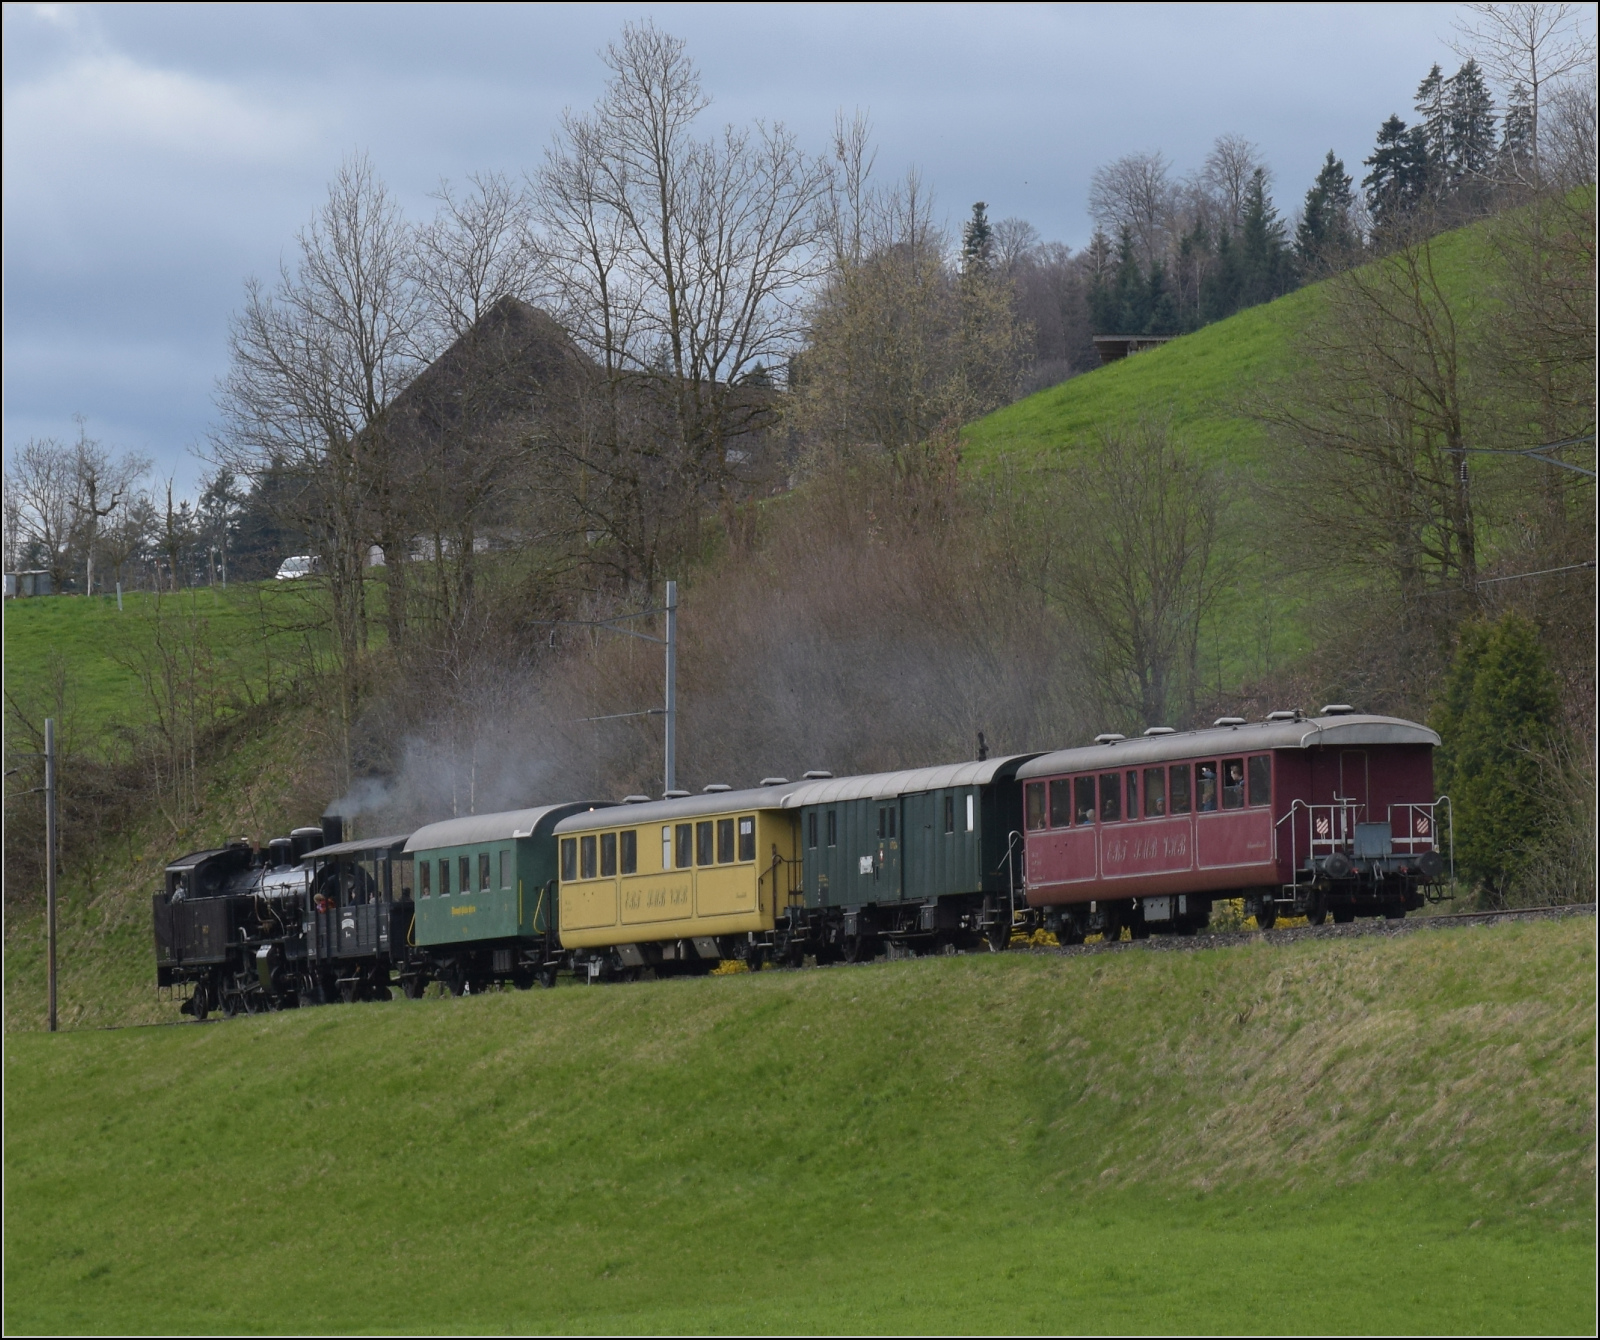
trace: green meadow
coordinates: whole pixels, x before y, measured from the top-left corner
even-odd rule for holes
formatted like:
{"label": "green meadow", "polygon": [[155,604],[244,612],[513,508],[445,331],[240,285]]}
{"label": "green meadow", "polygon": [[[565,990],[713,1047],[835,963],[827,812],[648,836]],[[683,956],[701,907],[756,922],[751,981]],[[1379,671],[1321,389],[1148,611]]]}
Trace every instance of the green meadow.
{"label": "green meadow", "polygon": [[1241,1332],[1592,1332],[1594,1324],[1594,921],[1578,919],[1190,952],[1022,953],[311,1010],[211,1024],[6,1036],[6,1330],[16,1332]]}

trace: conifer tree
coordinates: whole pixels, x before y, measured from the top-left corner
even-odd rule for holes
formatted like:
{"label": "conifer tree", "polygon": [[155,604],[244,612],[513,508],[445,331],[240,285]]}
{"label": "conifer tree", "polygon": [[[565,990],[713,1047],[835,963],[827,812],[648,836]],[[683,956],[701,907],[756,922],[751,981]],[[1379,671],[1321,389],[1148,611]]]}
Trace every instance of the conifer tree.
{"label": "conifer tree", "polygon": [[1352,179],[1345,171],[1343,164],[1330,149],[1313,185],[1307,193],[1300,224],[1296,232],[1295,251],[1301,266],[1309,270],[1325,269],[1339,264],[1355,250],[1355,236],[1350,220],[1350,212],[1353,205]]}
{"label": "conifer tree", "polygon": [[1538,846],[1546,819],[1542,799],[1547,789],[1539,755],[1548,742],[1559,713],[1560,695],[1532,622],[1513,611],[1493,623],[1481,622],[1466,625],[1431,720],[1444,743],[1436,758],[1436,783],[1441,793],[1451,796],[1455,822],[1455,852],[1458,869],[1478,884],[1491,902],[1504,903],[1513,893],[1516,879]]}
{"label": "conifer tree", "polygon": [[1452,187],[1459,188],[1463,183],[1486,177],[1492,167],[1495,150],[1495,113],[1493,99],[1476,61],[1470,58],[1448,82],[1448,122],[1449,136],[1447,166]]}
{"label": "conifer tree", "polygon": [[1506,110],[1502,123],[1500,144],[1496,155],[1495,170],[1497,176],[1504,181],[1531,179],[1530,165],[1532,156],[1533,116],[1530,96],[1524,85],[1516,82],[1508,94]]}
{"label": "conifer tree", "polygon": [[1441,67],[1436,62],[1418,87],[1414,102],[1419,119],[1413,128],[1426,166],[1427,186],[1437,189],[1447,178],[1450,153],[1450,111],[1448,82],[1442,74]]}
{"label": "conifer tree", "polygon": [[1428,171],[1425,137],[1420,128],[1408,128],[1404,121],[1392,114],[1380,127],[1374,153],[1363,162],[1372,170],[1363,180],[1368,207],[1378,228],[1385,231],[1409,214],[1421,200],[1426,190]]}
{"label": "conifer tree", "polygon": [[1264,169],[1256,168],[1247,187],[1239,240],[1241,275],[1239,306],[1246,307],[1270,300],[1288,291],[1290,284],[1289,260],[1284,225],[1266,191]]}
{"label": "conifer tree", "polygon": [[963,271],[987,271],[990,262],[993,244],[992,231],[986,218],[986,202],[977,202],[973,204],[971,216],[963,229],[962,264]]}
{"label": "conifer tree", "polygon": [[1239,250],[1231,233],[1225,230],[1218,237],[1215,263],[1203,281],[1200,294],[1201,316],[1206,323],[1222,319],[1239,309],[1243,277]]}

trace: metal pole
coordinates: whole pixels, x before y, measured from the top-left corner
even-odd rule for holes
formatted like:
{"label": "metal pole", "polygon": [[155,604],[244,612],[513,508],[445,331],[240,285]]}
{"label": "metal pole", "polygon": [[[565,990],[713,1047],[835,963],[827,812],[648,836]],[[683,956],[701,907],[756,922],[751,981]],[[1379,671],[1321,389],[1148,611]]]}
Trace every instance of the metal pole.
{"label": "metal pole", "polygon": [[676,789],[676,647],[677,625],[677,583],[669,580],[666,584],[666,660],[664,789],[669,792]]}
{"label": "metal pole", "polygon": [[48,1027],[51,1032],[57,1031],[56,892],[57,834],[57,811],[56,766],[53,719],[45,719],[45,787],[47,858],[46,867],[48,986]]}

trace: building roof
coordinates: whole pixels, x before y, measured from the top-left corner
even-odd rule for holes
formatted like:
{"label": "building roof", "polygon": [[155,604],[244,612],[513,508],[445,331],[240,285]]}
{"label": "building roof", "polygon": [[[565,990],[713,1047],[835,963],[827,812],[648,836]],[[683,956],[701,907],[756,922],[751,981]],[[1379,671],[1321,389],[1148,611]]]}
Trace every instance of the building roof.
{"label": "building roof", "polygon": [[404,849],[408,852],[477,844],[548,835],[560,820],[576,813],[608,807],[612,802],[576,802],[489,814],[466,816],[427,825],[412,834]]}
{"label": "building roof", "polygon": [[1393,744],[1440,745],[1440,737],[1431,729],[1406,720],[1381,716],[1350,714],[1207,728],[1152,737],[1141,737],[1053,752],[1037,757],[1018,770],[1019,779],[1244,752],[1313,747]]}

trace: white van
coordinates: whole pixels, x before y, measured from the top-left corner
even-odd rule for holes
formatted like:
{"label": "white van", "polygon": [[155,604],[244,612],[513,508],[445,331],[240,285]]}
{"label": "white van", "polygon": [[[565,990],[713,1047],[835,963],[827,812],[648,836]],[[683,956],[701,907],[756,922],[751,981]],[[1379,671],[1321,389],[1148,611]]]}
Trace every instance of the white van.
{"label": "white van", "polygon": [[321,564],[317,556],[294,556],[285,559],[276,572],[276,579],[283,580],[309,576],[321,570]]}

